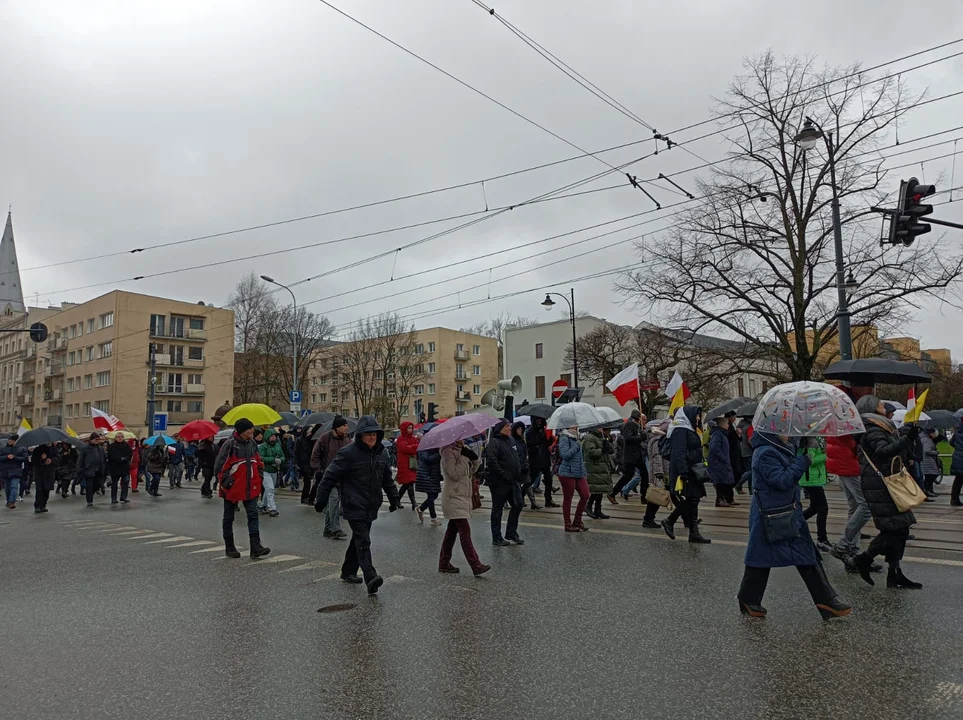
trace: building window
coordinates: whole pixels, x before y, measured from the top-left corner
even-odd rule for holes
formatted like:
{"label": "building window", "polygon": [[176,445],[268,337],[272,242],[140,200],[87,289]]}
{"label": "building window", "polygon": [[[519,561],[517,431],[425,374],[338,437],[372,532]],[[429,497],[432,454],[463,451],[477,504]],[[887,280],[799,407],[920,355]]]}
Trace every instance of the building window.
{"label": "building window", "polygon": [[94,360],[94,346],[90,346],[86,348],[86,362],[90,362]]}
{"label": "building window", "polygon": [[481,394],[481,386],[477,384],[473,386],[473,392],[476,396],[477,395]]}
{"label": "building window", "polygon": [[198,346],[192,346],[188,348],[188,359],[193,360],[203,360],[203,348]]}
{"label": "building window", "polygon": [[740,377],[738,380],[738,396],[743,397],[745,396],[745,385],[744,378]]}
{"label": "building window", "polygon": [[[535,376],[535,397],[543,400],[546,396],[545,391],[545,376]],[[541,347],[539,344],[537,347]]]}
{"label": "building window", "polygon": [[414,354],[419,355],[424,354],[424,345],[420,343],[415,346],[415,350]]}
{"label": "building window", "polygon": [[91,413],[91,402],[82,402],[82,417],[90,417]]}
{"label": "building window", "polygon": [[199,385],[203,382],[202,378],[202,374],[198,373],[194,374],[188,374],[188,384],[193,385]]}
{"label": "building window", "polygon": [[110,371],[102,371],[97,373],[96,380],[97,387],[102,387],[110,385]]}
{"label": "building window", "polygon": [[178,400],[167,400],[167,412],[181,412],[182,405],[182,401]]}
{"label": "building window", "polygon": [[435,384],[431,383],[433,384],[428,384],[428,394],[430,395],[434,395],[435,393]]}
{"label": "building window", "polygon": [[75,364],[75,351],[70,351],[67,356],[67,360],[66,365],[71,366]]}
{"label": "building window", "polygon": [[382,397],[383,393],[381,388],[374,388],[373,393],[373,397],[378,398]]}
{"label": "building window", "polygon": [[[537,360],[543,358],[543,343],[535,343],[535,356]],[[544,397],[542,394],[537,397]]]}
{"label": "building window", "polygon": [[460,393],[464,392],[464,386],[462,383],[458,383],[456,389],[458,393]]}
{"label": "building window", "polygon": [[465,344],[459,343],[457,344],[456,345],[456,352],[460,353],[464,351],[464,345]]}
{"label": "building window", "polygon": [[481,376],[481,367],[478,365],[474,365],[473,368],[473,375],[477,376]]}
{"label": "building window", "polygon": [[436,351],[436,346],[435,342],[429,342],[428,345],[428,352],[433,353]]}
{"label": "building window", "polygon": [[435,374],[436,372],[436,363],[431,362],[429,363],[428,364],[428,373],[431,374]]}
{"label": "building window", "polygon": [[418,399],[413,402],[414,412],[415,416],[420,416],[423,411],[424,406],[422,399]]}
{"label": "building window", "polygon": [[560,379],[565,382],[568,386],[572,386],[572,376],[570,372],[565,374],[560,374]]}
{"label": "building window", "polygon": [[476,356],[480,356],[480,353],[481,349],[480,345],[474,345],[473,348],[473,355]]}
{"label": "building window", "polygon": [[69,336],[70,340],[75,338],[77,334],[76,330],[76,324],[69,326]]}
{"label": "building window", "polygon": [[83,379],[83,385],[84,389],[91,389],[92,387],[93,375],[85,375]]}
{"label": "building window", "polygon": [[114,322],[114,316],[113,312],[109,312],[99,316],[99,326],[101,329],[111,327]]}
{"label": "building window", "polygon": [[104,343],[99,346],[99,353],[101,358],[106,358],[111,356],[112,352],[112,340]]}
{"label": "building window", "polygon": [[82,337],[84,333],[84,324],[82,320],[81,322],[77,323],[77,331],[76,336],[78,337]]}
{"label": "building window", "polygon": [[182,375],[181,373],[167,373],[167,392],[178,393],[183,392]]}
{"label": "building window", "polygon": [[110,400],[102,400],[94,402],[94,407],[102,412],[109,413],[110,411]]}
{"label": "building window", "polygon": [[150,334],[153,336],[165,336],[166,317],[165,315],[155,314],[150,315]]}
{"label": "building window", "polygon": [[374,380],[382,380],[383,378],[383,371],[379,369],[375,369],[377,370],[374,370]]}
{"label": "building window", "polygon": [[95,318],[91,318],[87,320],[87,334],[91,333],[95,331]]}
{"label": "building window", "polygon": [[327,401],[327,394],[325,393],[320,393],[319,396],[319,402],[322,403],[326,403]]}
{"label": "building window", "polygon": [[192,413],[203,413],[203,401],[197,400],[187,401],[187,412]]}
{"label": "building window", "polygon": [[193,330],[204,330],[204,318],[200,318],[192,317],[189,321],[189,328]]}
{"label": "building window", "polygon": [[414,386],[414,394],[417,395],[423,395],[425,389],[424,385],[419,384]]}
{"label": "building window", "polygon": [[74,378],[67,378],[66,383],[66,392],[73,392],[74,390]]}

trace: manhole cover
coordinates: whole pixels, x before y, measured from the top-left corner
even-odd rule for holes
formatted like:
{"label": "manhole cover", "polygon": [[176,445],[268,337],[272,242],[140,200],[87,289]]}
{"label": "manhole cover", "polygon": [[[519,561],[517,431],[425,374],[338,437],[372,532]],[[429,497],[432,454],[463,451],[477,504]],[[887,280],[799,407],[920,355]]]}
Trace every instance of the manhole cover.
{"label": "manhole cover", "polygon": [[335,604],[322,607],[317,610],[318,613],[334,613],[346,611],[355,608],[357,604],[351,603],[344,603],[340,604]]}

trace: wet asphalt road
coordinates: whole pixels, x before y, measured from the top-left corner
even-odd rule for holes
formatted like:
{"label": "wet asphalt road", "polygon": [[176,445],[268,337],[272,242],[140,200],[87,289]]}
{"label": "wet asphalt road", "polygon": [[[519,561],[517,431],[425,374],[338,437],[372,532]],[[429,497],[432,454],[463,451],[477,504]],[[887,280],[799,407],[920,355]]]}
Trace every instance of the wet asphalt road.
{"label": "wet asphalt road", "polygon": [[[476,515],[472,529],[481,558],[495,567],[485,578],[472,578],[457,546],[454,560],[464,574],[443,576],[436,572],[442,528],[419,524],[410,509],[380,516],[372,532],[375,565],[388,582],[375,599],[337,579],[345,543],[321,539],[321,517],[288,497],[280,500],[281,517],[262,520],[262,537],[273,551],[266,561],[227,560],[220,551],[220,504],[185,488],[153,501],[140,492],[129,506],[112,506],[102,495],[92,510],[78,498],[51,498],[51,513],[35,516],[28,504],[0,515],[0,602],[4,619],[0,642],[0,718],[550,718],[963,718],[963,566],[906,562],[906,574],[926,585],[921,593],[870,588],[829,560],[830,579],[856,611],[847,619],[823,624],[794,570],[774,570],[766,600],[769,618],[753,621],[739,616],[734,598],[742,570],[739,542],[697,547],[619,522],[584,534],[563,534],[558,515],[523,514],[524,547],[492,548],[485,515]],[[343,612],[318,613],[319,607],[353,604]],[[245,533],[243,518],[236,527],[240,546]]]}

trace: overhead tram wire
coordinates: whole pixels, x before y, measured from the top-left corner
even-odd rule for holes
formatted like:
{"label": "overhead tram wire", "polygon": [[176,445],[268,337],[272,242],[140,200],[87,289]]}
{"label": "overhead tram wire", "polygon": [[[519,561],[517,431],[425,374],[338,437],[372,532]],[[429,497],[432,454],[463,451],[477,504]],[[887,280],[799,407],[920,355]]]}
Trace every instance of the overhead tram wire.
{"label": "overhead tram wire", "polygon": [[[78,263],[87,262],[171,247],[289,224],[411,199],[468,187],[531,172],[630,147],[648,142],[648,138],[615,145],[591,152],[584,151],[570,157],[479,179],[386,199],[305,215],[204,235],[135,248],[40,265],[20,269],[21,273]],[[961,42],[961,39],[922,50],[825,83],[821,83],[806,89],[812,89],[892,64]],[[680,146],[718,135],[727,128],[674,144]],[[957,53],[886,77],[891,77],[955,57]],[[716,117],[673,131],[675,133],[717,121]],[[879,80],[873,79],[856,87],[863,87]],[[722,161],[707,163],[702,168]]]}

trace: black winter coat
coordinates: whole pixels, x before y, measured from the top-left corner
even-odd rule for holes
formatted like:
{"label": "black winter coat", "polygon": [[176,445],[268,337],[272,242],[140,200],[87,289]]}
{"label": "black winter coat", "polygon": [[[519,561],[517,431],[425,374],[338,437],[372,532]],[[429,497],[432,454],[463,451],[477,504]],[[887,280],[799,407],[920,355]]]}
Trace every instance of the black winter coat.
{"label": "black winter coat", "polygon": [[532,426],[527,429],[525,436],[525,441],[527,449],[528,460],[531,472],[538,472],[551,468],[550,446],[548,438],[546,434],[544,426],[536,427],[534,420]]}
{"label": "black winter coat", "polygon": [[[398,490],[392,478],[387,452],[382,443],[384,433],[373,416],[364,416],[359,420],[354,442],[340,450],[327,466],[318,488],[315,509],[321,512],[326,508],[331,491],[335,486],[339,487],[344,518],[348,520],[375,520],[387,493],[392,509],[400,504]],[[364,432],[377,432],[377,441],[372,449],[364,444],[362,437]]]}
{"label": "black winter coat", "polygon": [[950,474],[955,475],[963,475],[963,418],[955,430],[952,442],[953,452],[951,460]]}
{"label": "black winter coat", "polygon": [[98,445],[93,445],[87,444],[78,451],[77,472],[79,477],[89,479],[100,479],[104,477],[106,473],[106,458],[103,449]]}
{"label": "black winter coat", "polygon": [[206,440],[199,443],[195,454],[195,458],[198,464],[201,469],[214,470],[215,462],[217,455],[217,451],[212,442]]}
{"label": "black winter coat", "polygon": [[440,494],[442,480],[440,451],[436,449],[417,452],[418,467],[417,468],[415,489],[419,492]]}
{"label": "black winter coat", "polygon": [[108,471],[113,474],[126,474],[130,472],[130,465],[133,454],[132,448],[125,442],[119,442],[114,441],[109,443],[106,451]]}
{"label": "black winter coat", "polygon": [[[530,467],[527,444],[524,435],[525,425],[519,422],[513,425],[511,436],[520,461],[522,478],[521,482],[526,483],[529,481]],[[519,427],[524,432],[520,438],[516,432]]]}
{"label": "black winter coat", "polygon": [[621,434],[623,444],[622,459],[623,467],[633,466],[641,464],[646,451],[645,436],[643,429],[639,423],[630,418],[624,423]]}
{"label": "black winter coat", "polygon": [[[17,478],[23,477],[24,469],[24,464],[28,459],[30,455],[27,448],[7,445],[3,449],[0,455],[0,480],[16,477]],[[13,457],[8,459],[7,455],[12,455]]]}
{"label": "black winter coat", "polygon": [[[697,465],[704,465],[704,461],[701,441],[696,432],[682,427],[674,429],[670,438],[669,483],[669,489],[675,491],[677,477],[682,477],[684,485],[682,494],[688,498],[699,498],[706,495],[704,484],[693,471]],[[691,424],[695,428],[695,418],[702,410],[696,406],[685,406],[684,411]]]}
{"label": "black winter coat", "polygon": [[[59,464],[59,453],[48,445],[41,445],[34,449],[31,461],[33,469],[33,479],[38,490],[42,489],[48,491],[53,491],[56,486],[56,471]],[[49,464],[45,460],[50,460]]]}
{"label": "black winter coat", "polygon": [[[892,430],[864,414],[863,418],[866,431],[859,441],[861,450],[858,454],[861,467],[861,485],[865,499],[870,509],[875,525],[881,532],[901,530],[908,528],[916,522],[913,511],[899,512],[880,474],[890,475],[893,459],[904,455],[911,450],[912,443],[909,437],[905,436],[900,437]],[[867,460],[867,454],[879,471],[874,470]]]}
{"label": "black winter coat", "polygon": [[512,438],[495,433],[490,440],[485,450],[486,474],[486,483],[491,487],[511,487],[522,482],[521,471],[521,464]]}
{"label": "black winter coat", "polygon": [[727,436],[729,441],[730,462],[732,467],[734,478],[737,483],[747,468],[744,463],[741,448],[741,437],[738,432],[734,427],[730,426]]}

